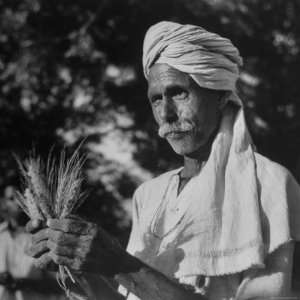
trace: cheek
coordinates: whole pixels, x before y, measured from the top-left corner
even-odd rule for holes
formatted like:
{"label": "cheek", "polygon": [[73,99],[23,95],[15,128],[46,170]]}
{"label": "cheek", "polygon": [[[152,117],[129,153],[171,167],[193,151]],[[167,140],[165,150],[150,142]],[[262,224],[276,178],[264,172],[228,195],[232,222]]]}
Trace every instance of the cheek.
{"label": "cheek", "polygon": [[159,105],[157,106],[151,106],[152,110],[152,112],[154,119],[159,126],[160,126],[164,123],[165,123],[164,117],[162,117],[162,109]]}
{"label": "cheek", "polygon": [[180,113],[179,118],[182,120],[187,120],[192,122],[197,127],[201,127],[205,124],[205,120],[203,112],[203,110],[201,110],[196,106],[190,106],[192,107],[184,106],[180,111]]}
{"label": "cheek", "polygon": [[160,121],[159,114],[157,110],[157,108],[156,110],[153,106],[152,108],[152,112],[154,119],[158,125],[159,124],[162,123]]}
{"label": "cheek", "polygon": [[200,130],[205,130],[209,128],[215,123],[216,115],[216,107],[207,101],[203,101],[199,99],[193,99],[190,103],[190,105],[186,105],[185,107],[182,107],[182,118],[191,120],[199,129]]}

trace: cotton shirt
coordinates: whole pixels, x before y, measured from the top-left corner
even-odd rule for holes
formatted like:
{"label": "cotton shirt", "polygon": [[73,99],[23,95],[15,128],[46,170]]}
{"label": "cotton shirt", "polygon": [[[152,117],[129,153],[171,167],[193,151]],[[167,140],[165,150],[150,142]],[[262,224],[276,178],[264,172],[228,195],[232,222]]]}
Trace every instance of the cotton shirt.
{"label": "cotton shirt", "polygon": [[[255,272],[255,268],[253,268],[232,274],[224,274],[217,276],[205,276],[205,274],[199,274],[192,272],[183,276],[180,271],[188,255],[181,246],[189,240],[197,239],[202,229],[200,225],[197,229],[198,232],[191,232],[180,237],[183,228],[188,226],[193,220],[189,219],[186,213],[192,205],[188,198],[189,192],[194,189],[197,182],[193,176],[178,196],[179,178],[179,173],[181,168],[164,174],[152,180],[145,183],[138,188],[134,196],[133,207],[133,225],[131,234],[127,249],[129,253],[137,257],[145,263],[164,274],[169,278],[193,289],[195,293],[200,293],[206,296],[210,299],[233,299],[239,292],[241,286],[245,287],[248,277],[251,273]],[[256,153],[255,157],[257,164],[257,171],[259,183],[263,185],[267,183],[269,173],[283,178],[292,177],[285,168]],[[270,242],[270,236],[273,236],[276,228],[280,231],[280,224],[268,224],[268,222],[274,223],[272,220],[272,206],[275,207],[276,199],[272,199],[267,203],[262,203],[262,209],[261,214],[265,216],[261,219],[262,229],[266,239],[266,243]],[[122,286],[120,290],[122,294],[127,295],[127,299],[133,300],[138,298],[134,295],[127,292]],[[287,213],[291,208],[287,207],[287,211],[282,211],[283,214]],[[199,195],[199,201],[205,201]],[[298,193],[293,196],[298,197]],[[290,179],[294,182],[294,178]],[[268,233],[269,230],[273,231]]]}

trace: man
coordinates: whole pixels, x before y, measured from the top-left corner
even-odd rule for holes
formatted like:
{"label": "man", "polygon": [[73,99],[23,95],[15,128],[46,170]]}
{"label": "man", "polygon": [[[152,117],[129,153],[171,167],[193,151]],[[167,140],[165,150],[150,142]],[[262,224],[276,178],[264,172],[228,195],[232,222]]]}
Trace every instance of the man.
{"label": "man", "polygon": [[[144,72],[148,83],[148,95],[155,119],[159,126],[159,135],[167,140],[175,152],[184,157],[183,168],[166,173],[140,186],[135,193],[133,203],[133,225],[127,251],[123,250],[115,240],[96,225],[78,219],[48,220],[46,229],[40,229],[38,222],[28,224],[28,230],[34,233],[28,253],[36,259],[38,265],[46,267],[51,261],[66,266],[73,272],[87,278],[91,273],[101,275],[102,279],[113,276],[121,286],[119,290],[129,299],[227,299],[234,298],[243,299],[284,296],[290,294],[293,248],[293,240],[299,239],[300,235],[298,220],[300,188],[286,169],[256,153],[246,126],[242,104],[234,90],[242,60],[237,50],[230,41],[200,27],[169,22],[160,22],[150,28],[145,37],[143,61]],[[119,295],[111,290],[108,299],[119,299]],[[100,293],[96,298],[101,299]]]}

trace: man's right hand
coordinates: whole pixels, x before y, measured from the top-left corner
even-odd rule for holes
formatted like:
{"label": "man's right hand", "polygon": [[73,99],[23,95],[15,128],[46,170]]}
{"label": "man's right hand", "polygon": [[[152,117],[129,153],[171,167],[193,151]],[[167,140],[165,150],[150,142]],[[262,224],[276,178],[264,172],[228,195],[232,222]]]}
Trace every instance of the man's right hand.
{"label": "man's right hand", "polygon": [[98,225],[79,218],[75,216],[61,219],[48,219],[45,225],[40,221],[32,221],[27,224],[27,231],[31,233],[31,239],[26,252],[30,256],[36,259],[34,264],[38,267],[52,269],[53,264],[65,266],[71,271],[78,273],[93,273],[100,274],[104,276],[112,277],[116,274],[129,272],[132,268],[136,268],[137,260],[125,251],[120,245],[117,240],[110,235]]}
{"label": "man's right hand", "polygon": [[39,268],[46,269],[49,271],[57,271],[58,267],[52,260],[50,256],[48,255],[49,249],[47,246],[47,236],[48,238],[47,232],[48,228],[45,226],[45,222],[41,220],[36,219],[28,222],[26,226],[26,231],[31,235],[29,240],[25,249],[25,253],[30,257],[35,258],[34,265]]}

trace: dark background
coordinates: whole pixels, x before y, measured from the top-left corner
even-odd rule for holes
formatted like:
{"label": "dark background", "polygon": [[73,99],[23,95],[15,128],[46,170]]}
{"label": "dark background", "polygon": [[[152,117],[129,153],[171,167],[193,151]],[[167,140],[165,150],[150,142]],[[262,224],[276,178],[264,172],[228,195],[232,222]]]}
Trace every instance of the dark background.
{"label": "dark background", "polygon": [[146,97],[146,83],[142,73],[141,57],[143,37],[148,27],[158,21],[170,20],[199,25],[231,39],[239,49],[244,60],[239,87],[240,94],[245,102],[249,127],[259,152],[285,166],[299,179],[300,175],[300,57],[300,0],[274,0],[270,1],[248,0],[101,0],[79,0],[75,1],[57,0],[1,0],[0,5],[0,199],[2,204],[11,199],[14,187],[19,187],[18,170],[12,152],[25,157],[34,146],[41,155],[46,156],[51,146],[55,145],[55,151],[60,151],[65,145],[70,152],[85,138],[83,149],[88,158],[84,170],[86,177],[85,186],[91,193],[80,211],[126,242],[130,225],[130,198],[137,185],[146,179],[180,164],[180,160],[165,143],[157,138],[156,129]]}

